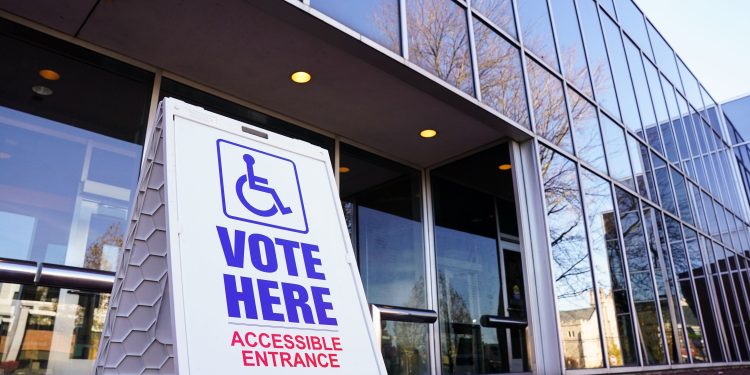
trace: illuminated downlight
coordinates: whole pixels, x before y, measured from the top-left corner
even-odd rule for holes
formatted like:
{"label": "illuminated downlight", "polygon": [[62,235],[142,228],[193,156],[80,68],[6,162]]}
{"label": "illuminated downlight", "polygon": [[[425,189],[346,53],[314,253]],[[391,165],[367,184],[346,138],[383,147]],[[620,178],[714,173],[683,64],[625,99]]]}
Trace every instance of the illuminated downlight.
{"label": "illuminated downlight", "polygon": [[57,72],[53,70],[49,69],[43,69],[38,72],[41,77],[47,80],[54,81],[56,81],[60,79],[60,74]]}
{"label": "illuminated downlight", "polygon": [[437,131],[432,129],[427,129],[423,130],[419,133],[421,137],[426,138],[432,138],[436,136],[437,135]]}
{"label": "illuminated downlight", "polygon": [[511,166],[513,165],[505,163],[507,164],[502,164],[498,166],[498,169],[504,171],[510,170],[513,167]]}
{"label": "illuminated downlight", "polygon": [[300,71],[296,71],[298,72],[294,72],[291,76],[292,81],[296,83],[302,84],[307,83],[311,80],[311,76],[308,72]]}

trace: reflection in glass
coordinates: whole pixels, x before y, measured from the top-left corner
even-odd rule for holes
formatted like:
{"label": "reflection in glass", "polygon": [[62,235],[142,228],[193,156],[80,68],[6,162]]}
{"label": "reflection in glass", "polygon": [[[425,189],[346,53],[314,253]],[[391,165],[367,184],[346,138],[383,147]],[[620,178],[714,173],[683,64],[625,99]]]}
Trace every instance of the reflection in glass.
{"label": "reflection in glass", "polygon": [[400,54],[399,13],[399,0],[368,0],[348,1],[326,0],[311,0],[311,6],[369,38],[395,52]]}
{"label": "reflection in glass", "polygon": [[0,283],[0,372],[11,374],[79,374],[91,372],[105,321],[109,298],[108,294],[99,294],[73,290]]}
{"label": "reflection in glass", "polygon": [[[698,305],[698,301],[693,294],[693,289],[690,281],[691,269],[693,275],[697,278],[703,275],[702,261],[695,232],[687,227],[683,227],[685,235],[685,245],[683,245],[681,233],[679,231],[679,225],[676,221],[669,219],[667,225],[672,257],[674,268],[678,281],[677,285],[679,302],[682,312],[691,355],[694,362],[707,362],[705,343]],[[706,333],[707,339],[715,345],[714,341],[718,340],[716,331]],[[701,301],[708,305],[711,301]]]}
{"label": "reflection in glass", "polygon": [[[515,237],[504,229],[515,226],[515,210],[511,172],[498,170],[497,166],[509,161],[508,145],[503,144],[435,169],[431,175],[435,221],[435,244],[438,291],[440,340],[442,372],[446,374],[468,374],[528,371],[525,331],[502,329],[482,326],[482,316],[486,315],[526,319],[523,274],[518,272],[520,259],[513,263],[502,239]],[[514,221],[513,226],[502,221]],[[509,272],[508,267],[516,268]]]}
{"label": "reflection in glass", "polygon": [[593,93],[584,51],[582,38],[575,7],[574,0],[557,0],[551,2],[554,15],[561,61],[566,78],[585,94],[593,98]]}
{"label": "reflection in glass", "polygon": [[662,207],[668,211],[676,215],[678,214],[669,177],[669,170],[667,166],[666,161],[662,159],[654,153],[652,153],[652,158],[658,191]]}
{"label": "reflection in glass", "polygon": [[529,119],[526,92],[525,90],[519,51],[501,36],[475,17],[473,26],[477,53],[477,62],[482,101],[488,104],[500,112],[525,127],[529,128]]}
{"label": "reflection in glass", "polygon": [[[650,83],[646,79],[641,53],[629,38],[625,38],[625,49],[628,62],[630,66],[632,77],[632,82],[634,86],[637,102],[644,128],[648,137],[648,142],[662,153],[664,151],[658,147],[660,143],[657,137],[653,139],[651,130],[657,126],[657,122],[654,110],[654,104],[658,106],[660,98],[654,95],[652,103],[649,87]],[[663,100],[661,105],[664,105]]]}
{"label": "reflection in glass", "polygon": [[572,128],[575,141],[576,154],[582,159],[589,163],[602,173],[607,173],[607,169],[605,156],[596,108],[587,100],[572,90],[568,90],[570,113],[572,120]]}
{"label": "reflection in glass", "polygon": [[381,321],[381,351],[386,369],[388,374],[419,375],[425,375],[430,374],[429,365],[429,347],[428,330],[429,326],[425,324],[387,321]]}
{"label": "reflection in glass", "polygon": [[556,53],[549,10],[548,9],[546,0],[524,0],[516,3],[519,9],[520,23],[524,45],[540,58],[548,65],[555,70],[559,70],[558,60]]}
{"label": "reflection in glass", "polygon": [[625,141],[623,129],[606,116],[602,116],[601,121],[602,129],[607,156],[607,160],[609,167],[610,176],[632,188],[635,188],[630,162],[630,156]]}
{"label": "reflection in glass", "polygon": [[596,291],[599,301],[599,312],[601,316],[605,344],[607,349],[609,367],[638,364],[635,349],[635,342],[622,254],[617,228],[610,185],[607,181],[586,170],[581,170],[581,185],[586,213],[588,233],[591,246],[591,257],[596,283]]}
{"label": "reflection in glass", "polygon": [[661,69],[665,72],[671,82],[680,82],[674,53],[662,36],[658,33],[651,23],[647,22],[648,33],[652,42],[656,61]]}
{"label": "reflection in glass", "polygon": [[643,169],[645,172],[645,178],[647,185],[648,189],[644,196],[644,191],[640,191],[641,196],[654,201],[654,202],[658,202],[658,198],[655,185],[653,169],[652,168],[649,155],[650,155],[650,151],[648,147],[644,144],[638,142],[638,147],[640,151],[640,160],[643,164]]}
{"label": "reflection in glass", "polygon": [[517,38],[514,15],[512,7],[512,0],[473,0],[471,3],[472,8],[486,17],[493,23],[512,36]]}
{"label": "reflection in glass", "polygon": [[642,128],[636,101],[625,55],[622,38],[619,27],[607,15],[602,15],[602,25],[612,68],[612,72],[616,90],[619,101],[623,122],[628,128],[640,134]]}
{"label": "reflection in glass", "polygon": [[[727,340],[727,352],[730,354],[728,360],[735,361],[739,359],[737,350],[738,346],[735,336],[735,327],[730,312],[731,310],[727,307],[726,293],[719,270],[726,271],[726,264],[721,247],[717,246],[708,238],[701,242],[704,246],[706,258],[711,272],[711,276],[710,280],[712,284],[716,303],[720,314],[718,314],[724,327],[723,331]],[[715,255],[714,249],[719,250]]]}
{"label": "reflection in glass", "polygon": [[693,217],[691,207],[689,203],[689,198],[686,187],[685,183],[685,179],[677,170],[670,168],[672,179],[673,184],[676,196],[677,204],[679,208],[680,217],[688,223],[693,224]]}
{"label": "reflection in glass", "polygon": [[115,271],[126,228],[140,165],[141,146],[6,108],[0,106],[0,137],[4,142],[3,151],[11,156],[0,161],[0,181],[5,193],[0,194],[0,243],[3,247],[2,257],[24,259],[111,271]]}
{"label": "reflection in glass", "polygon": [[650,171],[646,169],[649,164],[646,160],[643,159],[643,155],[640,148],[646,146],[639,142],[631,135],[627,133],[626,137],[628,145],[629,155],[637,189],[641,196],[647,197],[650,195],[649,186],[646,181]]}
{"label": "reflection in glass", "polygon": [[651,50],[651,46],[645,23],[643,14],[637,8],[633,1],[616,1],[618,18],[626,33],[632,37],[643,50],[645,54],[649,56],[653,59],[653,54]]}
{"label": "reflection in glass", "polygon": [[468,38],[466,10],[450,0],[413,0],[407,2],[406,8],[409,45],[409,59],[430,73],[451,84],[470,95],[474,94]]}
{"label": "reflection in glass", "polygon": [[538,134],[553,143],[572,153],[573,151],[564,95],[562,82],[541,66],[529,58],[527,61],[532,104],[534,115],[535,129]]}
{"label": "reflection in glass", "polygon": [[649,365],[664,364],[668,360],[664,348],[661,326],[661,321],[654,291],[654,280],[649,267],[650,263],[648,249],[642,226],[638,203],[638,199],[620,188],[616,188],[616,194],[624,243],[633,298],[638,320],[638,328],[640,333],[644,364]]}
{"label": "reflection in glass", "polygon": [[592,279],[592,273],[585,233],[579,186],[577,181],[575,164],[568,159],[541,145],[539,153],[540,163],[542,170],[551,249],[553,274],[564,354],[566,369],[603,367],[603,362],[595,299],[595,290]]}
{"label": "reflection in glass", "polygon": [[598,8],[593,1],[577,1],[581,25],[583,29],[584,40],[589,60],[589,69],[591,73],[592,81],[597,101],[610,113],[617,118],[621,118],[616,95],[610,66],[599,20],[599,15]]}
{"label": "reflection in glass", "polygon": [[340,150],[340,164],[348,172],[340,174],[340,193],[345,215],[357,256],[362,282],[369,302],[398,306],[423,308],[425,304],[424,259],[422,232],[420,193],[420,172],[342,143]]}

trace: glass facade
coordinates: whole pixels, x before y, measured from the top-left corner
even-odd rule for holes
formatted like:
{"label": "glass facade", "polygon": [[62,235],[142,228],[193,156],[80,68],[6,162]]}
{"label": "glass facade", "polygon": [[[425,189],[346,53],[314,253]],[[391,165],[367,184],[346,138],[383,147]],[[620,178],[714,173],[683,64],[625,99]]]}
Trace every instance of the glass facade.
{"label": "glass facade", "polygon": [[[349,2],[310,0],[312,8],[396,53],[419,70],[501,115],[506,124],[529,134],[524,143],[502,140],[432,167],[407,165],[334,134],[270,116],[222,94],[198,89],[183,79],[167,78],[0,18],[0,50],[9,52],[0,67],[0,265],[8,259],[42,267],[46,264],[69,266],[81,271],[115,272],[137,183],[147,120],[157,99],[170,96],[235,119],[328,149],[338,181],[341,201],[369,303],[437,312],[435,324],[381,321],[381,349],[389,374],[488,374],[534,371],[532,303],[529,278],[537,288],[551,288],[554,299],[548,320],[554,317],[561,364],[564,370],[627,368],[750,361],[750,234],[748,224],[750,181],[750,148],[729,119],[652,24],[631,1],[555,0],[550,1],[376,0]],[[91,369],[110,296],[105,293],[13,283],[0,275],[0,373],[79,373]],[[542,206],[539,224],[524,222],[531,200]],[[548,259],[547,275],[527,274],[533,260]],[[42,78],[40,69],[53,69],[60,75],[56,81]],[[529,233],[543,232],[544,243],[528,240]],[[491,319],[506,319],[517,325],[492,325]]]}

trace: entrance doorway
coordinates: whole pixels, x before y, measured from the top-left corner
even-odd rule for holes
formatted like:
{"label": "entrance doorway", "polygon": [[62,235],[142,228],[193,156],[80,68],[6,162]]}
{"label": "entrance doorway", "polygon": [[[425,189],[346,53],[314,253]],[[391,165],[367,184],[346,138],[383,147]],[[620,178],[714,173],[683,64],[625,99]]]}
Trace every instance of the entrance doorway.
{"label": "entrance doorway", "polygon": [[430,174],[434,210],[436,266],[437,270],[441,362],[443,374],[485,374],[529,371],[526,332],[526,295],[518,230],[511,164],[508,144],[501,144],[435,169]]}

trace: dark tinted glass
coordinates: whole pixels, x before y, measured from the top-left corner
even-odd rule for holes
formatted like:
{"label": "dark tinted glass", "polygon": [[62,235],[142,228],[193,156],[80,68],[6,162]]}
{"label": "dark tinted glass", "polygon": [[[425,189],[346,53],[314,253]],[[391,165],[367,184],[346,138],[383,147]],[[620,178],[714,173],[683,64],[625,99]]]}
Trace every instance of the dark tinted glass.
{"label": "dark tinted glass", "polygon": [[603,366],[601,349],[599,345],[584,345],[583,337],[598,344],[600,339],[598,329],[582,332],[581,321],[597,326],[596,304],[590,294],[596,292],[593,285],[591,265],[586,241],[584,221],[575,164],[570,160],[541,145],[539,152],[540,162],[543,173],[544,187],[551,252],[553,276],[563,343],[565,365],[567,369],[582,368],[595,368]]}
{"label": "dark tinted glass", "polygon": [[608,16],[602,15],[601,19],[613,74],[616,89],[621,111],[623,121],[628,128],[637,132],[641,132],[641,124],[638,109],[625,55],[620,29],[616,25]]}
{"label": "dark tinted glass", "polygon": [[546,0],[526,0],[517,3],[518,5],[521,29],[525,46],[555,70],[559,70],[558,60],[555,48],[555,42],[553,38],[552,28],[550,16]]}
{"label": "dark tinted glass", "polygon": [[450,0],[421,0],[406,2],[407,25],[408,29],[409,59],[428,72],[460,89],[470,95],[474,95],[474,91],[468,38],[466,10]]}
{"label": "dark tinted glass", "polygon": [[399,0],[368,0],[348,1],[326,0],[311,0],[311,6],[317,9],[338,21],[395,52],[400,54]]}
{"label": "dark tinted glass", "polygon": [[711,358],[713,362],[722,362],[726,360],[722,351],[721,340],[719,331],[721,322],[720,323],[718,314],[715,314],[712,308],[709,287],[705,278],[695,278],[696,294],[705,329],[707,341]]}
{"label": "dark tinted glass", "polygon": [[563,67],[563,71],[567,79],[588,96],[593,96],[591,84],[584,51],[582,38],[575,7],[574,0],[556,0],[551,3],[554,15],[560,53],[561,63]]}
{"label": "dark tinted glass", "polygon": [[573,149],[570,133],[562,82],[540,65],[529,58],[527,62],[529,77],[528,76],[532,100],[532,106],[534,113],[535,130],[540,135],[551,142],[572,153]]}
{"label": "dark tinted glass", "polygon": [[620,112],[617,101],[610,65],[600,24],[598,8],[592,0],[577,1],[586,48],[589,59],[589,68],[591,72],[592,81],[597,101],[608,111],[617,118],[620,118]]}
{"label": "dark tinted glass", "polygon": [[496,25],[512,36],[517,37],[515,22],[512,6],[512,0],[475,0],[470,3],[474,10],[478,11]]}
{"label": "dark tinted glass", "polygon": [[526,92],[525,90],[519,51],[501,36],[481,21],[475,18],[473,26],[476,46],[478,70],[482,101],[490,105],[498,111],[525,127],[529,128],[529,119]]}
{"label": "dark tinted glass", "polygon": [[568,90],[569,104],[572,123],[573,134],[575,141],[576,154],[582,159],[589,163],[602,173],[607,173],[607,169],[605,156],[596,108],[587,100],[572,90]]}

